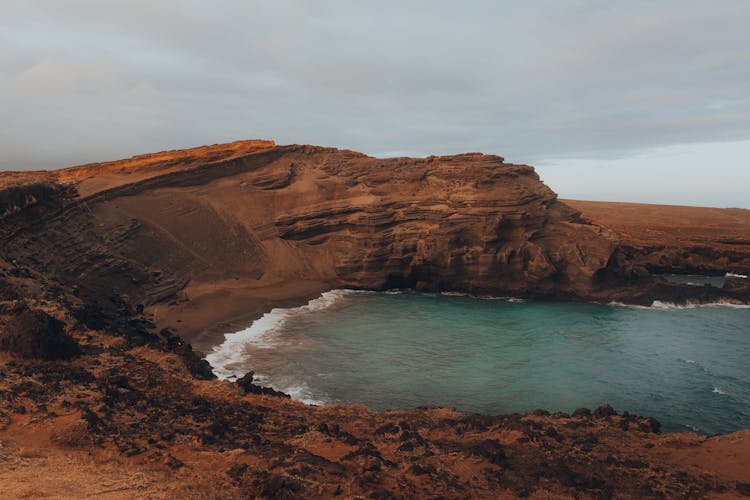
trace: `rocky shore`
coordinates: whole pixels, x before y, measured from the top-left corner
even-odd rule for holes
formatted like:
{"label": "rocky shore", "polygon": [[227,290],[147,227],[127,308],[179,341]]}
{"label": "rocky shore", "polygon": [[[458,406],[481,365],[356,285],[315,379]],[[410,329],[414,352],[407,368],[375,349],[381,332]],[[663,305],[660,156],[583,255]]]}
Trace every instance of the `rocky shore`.
{"label": "rocky shore", "polygon": [[382,161],[354,152],[308,146],[277,146],[269,141],[246,141],[49,172],[0,174],[0,496],[58,496],[227,498],[354,497],[621,497],[750,496],[750,435],[745,431],[726,436],[662,435],[657,421],[604,408],[548,415],[543,409],[528,415],[489,416],[463,415],[448,409],[418,409],[376,413],[362,407],[311,407],[254,384],[250,374],[238,383],[218,381],[188,341],[200,348],[214,343],[217,332],[253,319],[272,307],[298,305],[332,287],[383,289],[396,287],[543,298],[649,303],[654,300],[747,303],[750,293],[737,278],[723,288],[676,285],[660,280],[646,257],[634,251],[631,236],[559,201],[528,166],[507,164],[501,157],[477,154]]}
{"label": "rocky shore", "polygon": [[0,304],[0,465],[0,495],[6,498],[40,496],[131,498],[135,496],[198,498],[309,498],[339,496],[372,498],[561,496],[638,498],[750,495],[750,477],[743,465],[750,457],[749,431],[711,438],[689,434],[661,435],[659,422],[605,407],[552,414],[542,410],[526,415],[487,416],[459,414],[450,409],[416,409],[378,413],[356,406],[312,407],[253,384],[251,374],[236,383],[214,380],[210,371],[183,341],[167,330],[157,332],[133,310],[114,320],[82,303],[65,287],[46,289],[35,272],[3,263],[0,272],[3,294]]}

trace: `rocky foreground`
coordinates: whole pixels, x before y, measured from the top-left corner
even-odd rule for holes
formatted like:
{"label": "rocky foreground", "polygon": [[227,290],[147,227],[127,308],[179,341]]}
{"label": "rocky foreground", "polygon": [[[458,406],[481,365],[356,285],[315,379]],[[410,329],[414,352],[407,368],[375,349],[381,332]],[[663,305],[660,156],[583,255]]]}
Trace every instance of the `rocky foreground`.
{"label": "rocky foreground", "polygon": [[540,410],[528,415],[485,416],[460,414],[448,409],[418,409],[376,413],[359,406],[310,407],[252,383],[252,374],[235,383],[213,380],[210,372],[184,342],[167,330],[153,334],[139,317],[123,315],[121,324],[110,323],[63,288],[50,290],[32,270],[2,264],[0,359],[0,496],[7,498],[45,496],[123,498],[143,497],[196,498],[311,498],[332,496],[378,498],[448,497],[530,497],[630,498],[750,495],[750,431],[708,438],[690,434],[661,435],[658,421],[616,412],[610,407],[553,414]]}
{"label": "rocky foreground", "polygon": [[306,146],[277,146],[268,141],[251,141],[152,155],[52,172],[0,173],[0,497],[59,496],[227,498],[255,496],[272,498],[311,497],[621,497],[750,496],[750,433],[707,438],[689,434],[662,435],[656,420],[616,412],[610,407],[551,415],[541,410],[528,415],[468,416],[446,409],[421,409],[376,413],[362,407],[310,407],[253,383],[252,373],[235,383],[218,380],[183,337],[198,345],[208,345],[233,322],[240,325],[276,305],[298,305],[324,290],[343,286],[373,289],[403,287],[580,300],[622,300],[642,303],[654,300],[747,302],[750,291],[738,286],[722,289],[670,285],[651,275],[650,263],[638,258],[617,230],[584,218],[541,183],[531,167],[507,164],[500,157],[481,155],[381,160],[352,152]]}

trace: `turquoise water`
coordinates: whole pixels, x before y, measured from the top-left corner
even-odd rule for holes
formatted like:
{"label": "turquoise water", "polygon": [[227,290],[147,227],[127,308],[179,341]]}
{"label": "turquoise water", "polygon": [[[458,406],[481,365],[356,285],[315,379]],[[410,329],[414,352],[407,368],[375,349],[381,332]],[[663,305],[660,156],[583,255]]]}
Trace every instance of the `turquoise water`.
{"label": "turquoise water", "polygon": [[254,369],[263,383],[291,393],[295,397],[316,403],[360,403],[379,409],[425,406],[450,406],[462,411],[495,414],[530,411],[537,408],[569,412],[579,407],[594,408],[608,402],[619,411],[655,416],[667,431],[694,431],[706,434],[729,432],[750,427],[750,309],[723,307],[651,309],[572,303],[520,302],[410,293],[350,293],[338,291],[319,304],[288,311],[276,310],[237,338],[233,347],[226,343],[223,350],[234,353],[231,360],[215,353],[208,358],[225,375]]}

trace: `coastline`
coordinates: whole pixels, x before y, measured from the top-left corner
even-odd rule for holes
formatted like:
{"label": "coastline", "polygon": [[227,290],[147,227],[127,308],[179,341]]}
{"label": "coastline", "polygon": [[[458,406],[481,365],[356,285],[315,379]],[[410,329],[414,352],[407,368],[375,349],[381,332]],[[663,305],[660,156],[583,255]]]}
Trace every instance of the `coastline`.
{"label": "coastline", "polygon": [[[444,386],[437,393],[428,381],[435,380],[435,372],[421,383],[422,370],[413,368],[420,358],[418,353],[412,353],[400,369],[409,373],[401,382],[392,387],[382,380],[388,378],[388,360],[372,365],[361,365],[364,374],[357,389],[328,382],[335,379],[345,380],[358,369],[348,364],[348,356],[338,358],[342,345],[349,345],[344,338],[353,334],[355,339],[378,336],[380,345],[392,345],[392,352],[406,353],[413,342],[419,342],[419,334],[412,337],[413,323],[409,320],[397,323],[389,322],[388,314],[399,316],[405,304],[420,304],[431,318],[440,314],[432,304],[461,308],[464,303],[474,311],[497,311],[504,318],[553,315],[569,310],[572,319],[581,314],[600,314],[626,322],[615,328],[622,334],[622,342],[632,343],[632,347],[621,352],[627,361],[618,369],[627,371],[629,361],[636,365],[651,355],[670,355],[659,343],[644,342],[630,325],[655,326],[676,322],[684,327],[675,331],[675,338],[691,338],[689,333],[693,324],[708,326],[716,317],[734,317],[734,325],[740,328],[747,317],[744,311],[730,314],[729,310],[750,308],[727,303],[682,305],[655,302],[652,307],[634,306],[613,303],[530,300],[519,301],[504,297],[492,297],[450,293],[425,293],[408,290],[391,290],[379,292],[338,289],[326,292],[303,305],[274,309],[257,320],[225,332],[205,357],[220,380],[237,380],[250,371],[254,372],[257,383],[288,394],[294,399],[309,404],[364,404],[379,412],[391,408],[408,408],[430,405],[453,408],[461,412],[488,414],[525,413],[539,407],[552,411],[568,411],[580,406],[594,407],[606,402],[641,415],[652,415],[661,422],[666,433],[678,433],[692,430],[703,435],[733,432],[744,428],[746,424],[696,414],[690,409],[713,403],[702,396],[684,395],[693,404],[676,411],[674,405],[666,408],[654,403],[646,403],[653,391],[641,393],[643,400],[609,394],[572,377],[570,383],[582,391],[580,395],[558,400],[541,389],[536,396],[516,398],[503,389],[486,391],[484,402],[464,397],[464,391],[481,389],[474,385],[463,386],[456,392],[455,385]],[[476,329],[476,339],[488,334],[482,326],[467,319],[466,329],[456,325],[452,330],[470,346]],[[355,299],[355,310],[344,313],[343,320],[350,326],[336,330],[337,310],[352,303],[352,294],[371,297],[375,304],[371,318],[367,299]],[[560,346],[559,363],[570,363],[564,342],[547,338],[545,325],[537,325],[534,339]],[[593,338],[606,335],[597,321],[583,327],[579,318],[571,320]],[[589,371],[601,370],[601,379],[616,384],[607,367],[620,365],[613,359],[612,364],[603,366],[593,362]],[[717,358],[702,358],[694,349],[682,352],[685,359],[698,359],[713,366]],[[523,380],[546,373],[541,366],[531,371],[519,369],[517,376]],[[391,332],[399,332],[411,339],[404,344],[393,344]],[[328,334],[321,332],[320,325],[334,339],[329,347],[316,351]],[[709,389],[727,388],[711,373]],[[413,387],[424,395],[412,397],[402,391],[401,387]],[[502,380],[510,375],[498,366],[498,371],[486,372]],[[664,373],[673,374],[683,369],[668,363]],[[383,331],[366,330],[365,324],[382,324]],[[542,349],[533,351],[532,356],[546,358],[550,353]],[[348,322],[360,317],[369,318],[361,327]],[[559,339],[569,337],[564,326],[558,326]],[[640,385],[627,387],[629,394],[640,394]],[[616,309],[635,309],[644,313],[615,313]],[[321,352],[336,362],[319,362]],[[435,325],[435,340],[446,338]],[[369,350],[356,340],[351,344],[361,347],[363,353]],[[737,387],[730,387],[732,397],[738,397]],[[485,373],[486,367],[476,366],[474,372]],[[470,375],[451,379],[472,380]],[[559,321],[564,325],[569,321],[567,315]],[[703,308],[706,313],[688,312]],[[385,390],[370,389],[375,386],[389,388]],[[498,343],[488,340],[487,348]],[[319,333],[309,333],[306,328],[311,328]],[[506,333],[513,336],[513,326]],[[714,390],[715,394],[731,394]],[[663,392],[656,391],[664,397],[670,397]],[[717,310],[728,308],[726,314]],[[548,382],[554,385],[554,375]],[[493,399],[501,403],[486,403]],[[595,352],[591,359],[599,359]]]}
{"label": "coastline", "polygon": [[[276,307],[240,330],[225,333],[223,342],[215,344],[205,358],[210,364],[215,375],[222,380],[239,379],[247,373],[247,369],[238,369],[238,365],[247,364],[247,360],[243,358],[241,351],[247,343],[260,344],[267,346],[274,343],[267,340],[267,336],[283,326],[291,316],[316,311],[326,310],[356,291],[344,289],[334,289],[325,292],[303,305],[292,307]],[[254,370],[254,366],[249,366],[250,370]]]}
{"label": "coastline", "polygon": [[[19,471],[37,471],[49,457],[67,457],[81,449],[88,470],[116,460],[115,480],[134,470],[155,474],[150,485],[115,490],[123,496],[210,497],[222,492],[227,496],[325,496],[388,497],[397,492],[415,498],[428,491],[452,497],[513,495],[592,496],[615,492],[631,497],[703,495],[750,491],[749,471],[737,469],[736,457],[749,457],[750,431],[709,438],[689,433],[661,435],[658,421],[607,408],[551,414],[543,410],[500,416],[462,414],[445,408],[375,412],[358,405],[314,407],[266,392],[247,376],[236,383],[217,380],[182,337],[202,351],[276,307],[298,307],[332,288],[410,288],[430,292],[445,288],[553,299],[626,298],[654,263],[637,249],[622,248],[619,236],[560,202],[529,166],[506,164],[501,157],[474,154],[416,159],[377,159],[353,152],[317,147],[245,143],[164,154],[25,177],[1,176],[0,182],[14,181],[0,190],[4,242],[0,266],[0,326],[8,332],[8,352],[0,353],[0,409],[0,458],[12,462],[11,472],[0,471],[0,491],[22,496],[60,493],[59,482],[71,470],[56,466],[43,473],[49,484],[23,484]],[[707,263],[744,262],[743,240],[731,248],[714,237],[694,259],[659,233],[652,233],[669,248],[654,255],[678,271],[701,270]],[[70,360],[24,359],[22,350],[36,346],[39,325],[52,325],[60,338],[76,347]],[[673,290],[655,289],[645,300],[674,297]],[[108,477],[94,492],[107,492],[114,482]]]}
{"label": "coastline", "polygon": [[[302,307],[329,291],[348,288],[335,286],[328,282],[309,280],[295,280],[257,286],[233,282],[230,287],[223,288],[220,283],[209,283],[189,286],[184,290],[187,300],[157,303],[145,309],[145,313],[158,327],[171,329],[192,345],[195,350],[205,355],[221,342],[226,334],[238,332],[250,327],[254,322],[276,308],[288,309]],[[700,307],[717,307],[746,308],[750,305],[719,301],[706,303],[698,302],[675,303],[655,299],[650,306],[603,299],[593,298],[589,300],[571,300],[577,302],[651,310],[688,309]],[[459,296],[487,300],[506,300],[511,302],[531,300],[572,301],[546,297],[529,297],[497,296],[459,292],[425,292],[417,290],[367,290],[374,292],[390,293],[406,291],[429,294],[434,293],[449,296]]]}
{"label": "coastline", "polygon": [[145,313],[160,329],[167,328],[171,329],[192,345],[193,349],[204,355],[223,340],[225,334],[247,328],[256,320],[276,308],[290,308],[302,306],[324,293],[335,288],[323,281],[307,280],[294,280],[268,284],[254,282],[247,284],[230,281],[231,286],[223,288],[221,284],[213,283],[190,285],[184,291],[185,298],[175,301],[158,303],[145,309]]}

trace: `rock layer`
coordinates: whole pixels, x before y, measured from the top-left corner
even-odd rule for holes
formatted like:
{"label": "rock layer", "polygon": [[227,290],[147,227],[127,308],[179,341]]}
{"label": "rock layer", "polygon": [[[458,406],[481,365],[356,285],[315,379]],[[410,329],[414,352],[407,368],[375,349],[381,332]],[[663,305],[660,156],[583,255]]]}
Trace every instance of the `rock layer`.
{"label": "rock layer", "polygon": [[722,275],[727,272],[750,273],[750,210],[736,208],[732,209],[583,201],[565,200],[567,204],[582,212],[587,218],[616,232],[621,240],[621,248],[631,262],[644,267],[653,272],[689,273]]}
{"label": "rock layer", "polygon": [[194,159],[164,167],[130,161],[128,167],[108,165],[65,170],[47,184],[54,194],[76,186],[79,195],[67,195],[62,210],[52,205],[46,217],[15,215],[17,230],[3,240],[3,254],[10,259],[21,260],[68,283],[76,283],[82,292],[102,297],[110,291],[133,304],[154,304],[193,286],[227,280],[265,284],[296,279],[323,282],[325,286],[379,289],[398,287],[482,293],[572,297],[589,295],[592,290],[591,276],[607,263],[617,243],[609,232],[580,218],[577,212],[557,200],[555,194],[541,182],[530,166],[506,164],[501,157],[477,154],[419,159],[376,159],[357,153],[314,146],[264,147],[257,150],[247,146],[242,155],[226,158],[204,157],[205,164]]}

